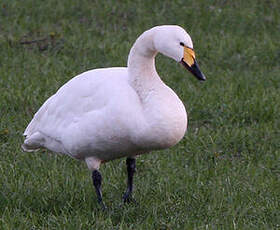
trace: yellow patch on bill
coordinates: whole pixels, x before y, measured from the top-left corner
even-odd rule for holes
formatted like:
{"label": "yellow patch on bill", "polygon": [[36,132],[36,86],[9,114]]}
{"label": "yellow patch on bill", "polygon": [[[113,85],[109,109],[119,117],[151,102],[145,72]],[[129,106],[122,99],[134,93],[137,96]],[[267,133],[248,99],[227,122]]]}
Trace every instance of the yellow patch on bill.
{"label": "yellow patch on bill", "polygon": [[183,59],[185,63],[186,63],[191,67],[194,63],[195,58],[195,54],[193,50],[194,49],[189,48],[185,46],[184,47],[184,55]]}

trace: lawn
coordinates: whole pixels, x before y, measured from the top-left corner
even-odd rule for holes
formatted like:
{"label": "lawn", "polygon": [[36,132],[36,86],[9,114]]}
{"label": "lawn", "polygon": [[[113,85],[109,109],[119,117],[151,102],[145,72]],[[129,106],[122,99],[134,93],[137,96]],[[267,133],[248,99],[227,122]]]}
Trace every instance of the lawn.
{"label": "lawn", "polygon": [[[280,64],[280,2],[276,0],[244,0],[228,1],[223,0],[129,1],[52,0],[46,1],[20,0],[1,0],[0,5],[0,93],[0,229],[193,229],[280,229],[280,223]],[[121,197],[126,188],[126,168],[124,158],[102,165],[104,200],[109,209],[103,212],[98,206],[89,171],[84,163],[65,156],[55,155],[45,149],[34,153],[23,153],[20,147],[23,140],[22,134],[35,113],[46,99],[56,92],[59,87],[76,75],[90,69],[113,66],[125,66],[129,50],[136,38],[145,30],[160,24],[178,24],[185,28],[192,37],[198,62],[207,79],[202,85],[188,72],[174,61],[161,55],[156,58],[158,74],[180,97],[187,108],[189,120],[188,130],[183,140],[173,148],[140,156],[137,160],[137,172],[135,176],[135,198],[139,204],[122,205]]]}

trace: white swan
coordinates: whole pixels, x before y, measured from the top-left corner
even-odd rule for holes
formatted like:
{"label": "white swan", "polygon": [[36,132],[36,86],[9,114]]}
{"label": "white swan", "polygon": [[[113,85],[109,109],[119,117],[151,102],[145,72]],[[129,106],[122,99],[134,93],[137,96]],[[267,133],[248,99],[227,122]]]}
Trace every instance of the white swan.
{"label": "white swan", "polygon": [[179,142],[184,135],[187,127],[187,116],[184,105],[178,97],[160,78],[155,69],[155,56],[159,52],[181,63],[200,80],[206,80],[195,60],[192,40],[186,31],[179,26],[168,25],[155,27],[145,32],[137,39],[129,53],[128,62],[128,67],[120,67],[96,69],[85,72],[75,77],[64,85],[42,105],[24,132],[25,140],[22,148],[26,151],[35,151],[40,148],[45,148],[58,153],[66,154],[77,159],[84,160],[91,171],[99,203],[103,205],[101,191],[101,175],[99,171],[100,163],[127,156],[128,185],[127,190],[123,197],[124,201],[129,201],[131,197],[134,171],[135,171],[135,156],[153,150],[168,148]]}

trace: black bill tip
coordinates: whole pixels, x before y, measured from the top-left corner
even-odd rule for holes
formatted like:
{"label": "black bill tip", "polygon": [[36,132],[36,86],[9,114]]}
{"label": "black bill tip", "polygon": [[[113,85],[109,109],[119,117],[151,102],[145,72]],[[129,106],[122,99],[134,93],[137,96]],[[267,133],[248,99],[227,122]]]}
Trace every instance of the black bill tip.
{"label": "black bill tip", "polygon": [[195,61],[197,60],[194,60],[194,64],[191,66],[190,66],[182,59],[180,63],[194,75],[197,79],[201,81],[205,81],[206,79],[206,78],[202,72],[201,71],[197,62]]}

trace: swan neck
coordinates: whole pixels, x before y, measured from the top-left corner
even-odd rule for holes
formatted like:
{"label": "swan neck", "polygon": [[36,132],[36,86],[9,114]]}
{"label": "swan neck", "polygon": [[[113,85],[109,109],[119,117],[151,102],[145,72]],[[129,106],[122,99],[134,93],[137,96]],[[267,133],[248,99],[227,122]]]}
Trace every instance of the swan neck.
{"label": "swan neck", "polygon": [[144,83],[145,82],[152,82],[153,80],[154,79],[158,77],[155,66],[155,57],[157,53],[157,51],[154,47],[153,40],[153,35],[152,31],[146,31],[137,39],[130,51],[128,59],[128,66],[129,80],[132,85],[136,82],[139,83],[139,81]]}

